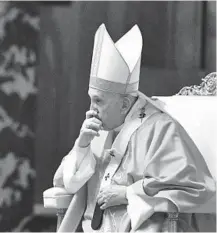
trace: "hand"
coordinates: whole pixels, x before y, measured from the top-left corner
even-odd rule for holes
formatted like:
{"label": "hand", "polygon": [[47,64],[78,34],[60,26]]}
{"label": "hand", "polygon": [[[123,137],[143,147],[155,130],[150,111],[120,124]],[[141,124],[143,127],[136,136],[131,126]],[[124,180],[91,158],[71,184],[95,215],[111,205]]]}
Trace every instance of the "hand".
{"label": "hand", "polygon": [[128,204],[128,202],[126,196],[126,191],[127,187],[126,186],[116,185],[110,185],[110,186],[103,188],[100,192],[97,198],[97,201],[100,206],[101,209],[105,209],[109,207],[124,204]]}
{"label": "hand", "polygon": [[98,113],[94,110],[89,110],[86,114],[86,118],[82,125],[79,136],[77,142],[78,140],[78,146],[81,147],[87,147],[95,136],[99,136],[98,130],[102,129],[102,123],[98,118],[97,120]]}

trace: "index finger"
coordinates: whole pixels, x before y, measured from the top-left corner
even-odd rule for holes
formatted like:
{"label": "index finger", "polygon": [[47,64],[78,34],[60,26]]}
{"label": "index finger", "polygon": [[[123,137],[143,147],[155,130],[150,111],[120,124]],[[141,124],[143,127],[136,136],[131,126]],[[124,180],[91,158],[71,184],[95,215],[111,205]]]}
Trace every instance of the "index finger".
{"label": "index finger", "polygon": [[97,111],[94,110],[90,110],[86,112],[86,118],[88,118],[86,119],[91,118],[98,115]]}

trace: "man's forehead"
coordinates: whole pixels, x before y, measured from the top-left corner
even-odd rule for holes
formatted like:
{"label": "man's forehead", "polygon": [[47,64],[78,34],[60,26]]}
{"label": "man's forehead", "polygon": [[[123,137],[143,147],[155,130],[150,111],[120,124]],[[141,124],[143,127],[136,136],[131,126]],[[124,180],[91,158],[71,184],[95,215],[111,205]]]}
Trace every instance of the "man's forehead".
{"label": "man's forehead", "polygon": [[105,92],[97,89],[91,88],[89,88],[88,93],[89,96],[92,97],[96,97],[103,98],[105,96]]}

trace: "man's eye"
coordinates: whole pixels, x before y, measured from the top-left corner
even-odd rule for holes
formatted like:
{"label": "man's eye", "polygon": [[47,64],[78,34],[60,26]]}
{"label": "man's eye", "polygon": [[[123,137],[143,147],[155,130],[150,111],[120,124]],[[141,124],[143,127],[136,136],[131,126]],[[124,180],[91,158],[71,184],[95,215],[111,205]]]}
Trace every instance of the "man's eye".
{"label": "man's eye", "polygon": [[100,103],[101,102],[100,99],[96,99],[96,103]]}

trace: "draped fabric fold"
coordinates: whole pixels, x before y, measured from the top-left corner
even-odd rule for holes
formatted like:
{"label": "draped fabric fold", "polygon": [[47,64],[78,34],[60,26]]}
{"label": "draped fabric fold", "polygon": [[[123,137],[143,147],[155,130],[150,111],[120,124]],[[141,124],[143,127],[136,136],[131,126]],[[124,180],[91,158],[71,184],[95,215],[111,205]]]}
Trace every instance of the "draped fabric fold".
{"label": "draped fabric fold", "polygon": [[165,119],[163,125],[162,122],[155,122],[155,132],[152,132],[152,141],[146,154],[144,166],[144,177],[128,187],[127,196],[129,204],[128,205],[128,213],[131,217],[132,229],[135,230],[155,212],[172,212],[191,213],[193,209],[209,200],[215,193],[215,183],[208,169],[204,163],[201,155],[197,148],[187,140],[183,140],[182,138],[188,137],[183,128],[169,119]]}
{"label": "draped fabric fold", "polygon": [[70,151],[68,155],[64,157],[62,162],[56,172],[54,176],[53,182],[54,186],[63,187],[70,193],[74,194],[88,181],[95,171],[96,162],[92,153],[90,149],[90,147],[85,148],[81,148],[77,146],[77,142],[76,140],[74,148]]}

